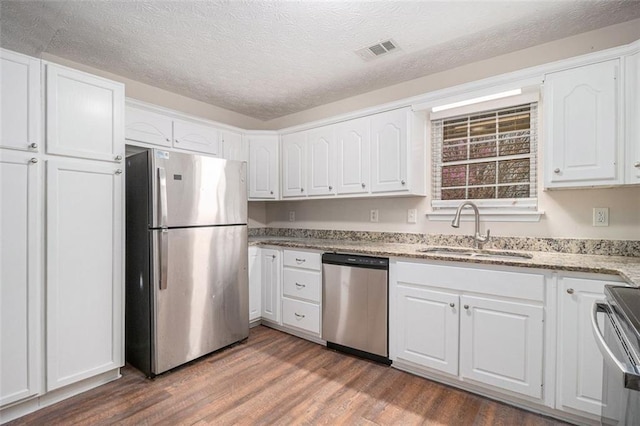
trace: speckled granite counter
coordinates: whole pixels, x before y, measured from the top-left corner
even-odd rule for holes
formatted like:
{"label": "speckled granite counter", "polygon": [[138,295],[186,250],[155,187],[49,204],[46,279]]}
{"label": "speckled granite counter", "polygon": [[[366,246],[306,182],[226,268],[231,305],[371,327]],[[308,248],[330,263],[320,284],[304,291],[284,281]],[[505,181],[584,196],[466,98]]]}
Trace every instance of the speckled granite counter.
{"label": "speckled granite counter", "polygon": [[472,258],[446,254],[426,253],[418,251],[428,246],[423,244],[392,243],[372,241],[360,241],[283,237],[256,236],[249,239],[249,245],[258,245],[317,250],[321,251],[350,253],[388,257],[397,257],[484,264],[549,269],[549,270],[583,272],[618,275],[631,285],[640,286],[640,257],[559,253],[555,252],[521,251],[532,255],[532,259],[522,259],[518,258],[510,259],[485,257],[479,258]]}

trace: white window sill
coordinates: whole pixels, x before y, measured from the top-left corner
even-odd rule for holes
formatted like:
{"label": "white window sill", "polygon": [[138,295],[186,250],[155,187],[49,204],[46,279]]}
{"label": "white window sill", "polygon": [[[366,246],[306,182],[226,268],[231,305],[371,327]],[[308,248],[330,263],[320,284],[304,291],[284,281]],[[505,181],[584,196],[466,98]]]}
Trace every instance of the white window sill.
{"label": "white window sill", "polygon": [[[480,218],[481,222],[536,222],[540,221],[541,216],[545,214],[544,211],[528,210],[490,209],[491,210],[480,209]],[[431,221],[452,221],[455,215],[456,209],[438,209],[438,210],[427,212],[426,217]],[[461,215],[461,221],[475,221],[475,216],[472,210],[466,208]]]}

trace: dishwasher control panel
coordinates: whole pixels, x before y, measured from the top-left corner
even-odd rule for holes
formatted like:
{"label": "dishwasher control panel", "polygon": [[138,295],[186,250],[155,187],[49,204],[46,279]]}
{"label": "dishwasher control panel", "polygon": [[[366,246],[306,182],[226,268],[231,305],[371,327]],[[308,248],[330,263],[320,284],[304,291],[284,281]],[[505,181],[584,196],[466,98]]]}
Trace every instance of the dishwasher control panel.
{"label": "dishwasher control panel", "polygon": [[322,263],[338,265],[360,266],[363,267],[379,269],[387,269],[389,265],[389,260],[385,258],[355,255],[332,253],[324,253],[322,257]]}

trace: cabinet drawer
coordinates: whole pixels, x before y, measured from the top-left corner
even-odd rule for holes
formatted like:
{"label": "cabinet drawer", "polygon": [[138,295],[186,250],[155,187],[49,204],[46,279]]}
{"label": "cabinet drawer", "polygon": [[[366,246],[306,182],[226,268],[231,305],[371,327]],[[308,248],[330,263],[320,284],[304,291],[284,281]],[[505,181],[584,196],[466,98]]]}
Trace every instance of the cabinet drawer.
{"label": "cabinet drawer", "polygon": [[311,271],[292,269],[284,267],[283,290],[283,295],[291,297],[305,299],[313,302],[320,303],[320,290],[321,286],[320,273],[315,271]]}
{"label": "cabinet drawer", "polygon": [[306,302],[283,298],[282,301],[282,311],[283,324],[289,326],[297,328],[316,334],[320,334],[320,310],[318,305]]}
{"label": "cabinet drawer", "polygon": [[284,250],[284,260],[283,262],[284,266],[288,266],[307,269],[313,270],[320,271],[321,263],[321,257],[320,253],[307,252],[301,251],[288,250]]}

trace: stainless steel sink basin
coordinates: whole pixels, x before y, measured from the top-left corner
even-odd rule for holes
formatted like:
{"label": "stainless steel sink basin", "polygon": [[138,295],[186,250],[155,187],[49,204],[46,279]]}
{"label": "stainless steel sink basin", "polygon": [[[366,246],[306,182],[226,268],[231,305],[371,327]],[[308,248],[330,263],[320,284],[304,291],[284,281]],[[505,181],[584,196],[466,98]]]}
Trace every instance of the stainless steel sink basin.
{"label": "stainless steel sink basin", "polygon": [[531,259],[533,255],[526,253],[502,250],[498,250],[476,249],[460,247],[429,247],[416,250],[422,253],[428,253],[436,255],[452,256],[456,256],[468,258],[506,259]]}

